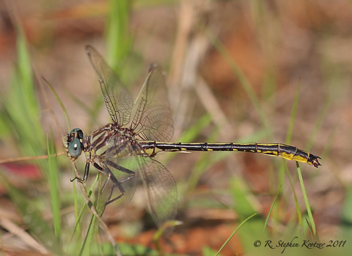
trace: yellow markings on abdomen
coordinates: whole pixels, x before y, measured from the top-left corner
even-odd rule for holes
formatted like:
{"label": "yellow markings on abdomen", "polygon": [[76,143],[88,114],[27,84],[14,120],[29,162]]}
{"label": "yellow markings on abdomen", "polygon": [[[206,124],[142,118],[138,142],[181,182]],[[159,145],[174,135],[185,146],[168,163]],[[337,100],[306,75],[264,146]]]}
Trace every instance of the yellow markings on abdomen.
{"label": "yellow markings on abdomen", "polygon": [[277,144],[269,143],[271,144],[251,143],[246,144],[242,143],[167,143],[157,142],[143,142],[143,147],[146,151],[151,152],[153,156],[157,153],[163,151],[171,152],[182,151],[239,151],[244,152],[259,153],[274,156],[279,156],[285,159],[290,160],[294,160],[299,162],[308,163],[317,167],[321,164],[318,161],[319,157],[316,156],[292,146],[283,144]]}

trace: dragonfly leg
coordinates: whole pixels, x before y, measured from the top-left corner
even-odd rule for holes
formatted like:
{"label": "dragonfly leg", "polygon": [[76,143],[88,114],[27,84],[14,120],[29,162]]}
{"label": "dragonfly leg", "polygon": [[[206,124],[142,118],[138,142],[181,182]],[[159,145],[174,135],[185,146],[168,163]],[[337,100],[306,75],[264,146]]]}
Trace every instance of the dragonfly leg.
{"label": "dragonfly leg", "polygon": [[115,184],[111,189],[107,202],[104,204],[107,205],[121,198],[125,193],[125,191],[120,182],[118,186],[117,186],[119,190],[121,193],[120,195],[112,199],[109,199],[112,197],[113,191],[116,186]]}
{"label": "dragonfly leg", "polygon": [[[95,167],[100,171],[108,176],[107,180],[104,183],[100,191],[101,194],[103,190],[104,190],[106,186],[110,179],[113,183],[113,185],[111,188],[110,193],[106,202],[105,205],[109,204],[117,200],[122,197],[125,193],[125,190],[121,183],[123,182],[118,181],[116,177],[114,175],[109,168],[106,167],[104,170],[101,166],[97,165],[99,164],[94,164],[94,168]],[[117,187],[121,194],[114,198],[110,200],[111,196],[112,198],[113,191],[115,187]]]}
{"label": "dragonfly leg", "polygon": [[75,180],[77,180],[81,183],[84,183],[87,179],[88,178],[89,170],[90,165],[89,162],[87,162],[85,167],[85,171],[84,174],[83,179],[79,178],[80,177],[75,177],[72,179],[69,180],[72,182]]}
{"label": "dragonfly leg", "polygon": [[[105,182],[101,190],[102,191],[105,187],[108,181],[111,179],[111,180],[114,184],[111,189],[110,194],[106,203],[106,205],[107,205],[117,200],[122,197],[125,193],[125,190],[121,184],[129,180],[135,176],[135,172],[134,172],[119,165],[113,162],[108,160],[106,163],[108,165],[118,170],[130,175],[126,177],[126,178],[120,181],[118,180],[117,179],[111,171],[107,168],[106,172],[104,172],[108,175],[108,179]],[[121,194],[118,196],[110,200],[111,196],[112,198],[113,191],[115,187],[117,187]]]}
{"label": "dragonfly leg", "polygon": [[[118,181],[117,179],[112,172],[108,169],[107,168],[108,174],[108,178],[103,187],[101,191],[104,189],[108,181],[111,179],[114,185],[112,187],[110,191],[110,193],[107,200],[105,204],[107,205],[119,199],[125,194],[125,190],[122,185],[122,182]],[[117,187],[121,194],[116,197],[112,199],[111,198],[113,194],[115,187]]]}
{"label": "dragonfly leg", "polygon": [[127,174],[131,174],[124,179],[118,182],[123,183],[129,180],[135,176],[135,172],[132,171],[121,166],[116,164],[116,163],[113,162],[108,160],[106,163],[108,165],[118,170]]}

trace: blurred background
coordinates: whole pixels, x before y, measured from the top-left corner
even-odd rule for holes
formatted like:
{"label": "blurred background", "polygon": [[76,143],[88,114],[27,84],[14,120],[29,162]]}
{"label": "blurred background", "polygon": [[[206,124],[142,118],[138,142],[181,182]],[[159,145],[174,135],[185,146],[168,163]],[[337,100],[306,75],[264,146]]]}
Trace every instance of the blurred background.
{"label": "blurred background", "polygon": [[[294,162],[257,154],[212,152],[185,154],[162,154],[156,158],[168,168],[178,184],[179,206],[177,219],[184,223],[176,227],[170,239],[161,241],[162,252],[201,255],[214,255],[237,228],[243,224],[222,250],[221,255],[281,254],[281,250],[253,246],[254,241],[266,239],[291,241],[295,236],[323,242],[348,241],[326,249],[312,251],[329,254],[339,252],[345,256],[352,238],[351,229],[352,214],[351,195],[352,166],[350,162],[352,110],[352,1],[252,1],[202,0],[106,1],[89,0],[11,1],[0,0],[0,154],[0,201],[1,250],[7,255],[79,252],[83,246],[79,239],[85,236],[84,226],[77,228],[77,209],[84,208],[83,200],[74,196],[74,184],[69,181],[73,176],[69,159],[63,156],[42,160],[11,162],[11,158],[41,156],[63,151],[62,138],[69,130],[61,103],[67,112],[71,128],[80,127],[86,135],[110,121],[100,91],[97,79],[84,50],[86,44],[94,46],[106,59],[135,97],[141,88],[151,63],[159,63],[165,71],[175,130],[172,142],[267,142],[288,143],[320,156],[322,165],[318,169],[301,163],[298,170]],[[106,209],[104,220],[121,250],[133,254],[151,254],[158,248],[152,243],[156,228],[148,214],[141,185],[131,202],[124,207]],[[84,172],[84,156],[77,163],[79,171]],[[298,248],[287,248],[285,254],[297,254]],[[259,213],[247,222],[242,222],[254,213]],[[302,254],[309,254],[311,250],[302,250]],[[304,182],[298,179],[301,170]],[[52,86],[52,91],[42,77]]]}

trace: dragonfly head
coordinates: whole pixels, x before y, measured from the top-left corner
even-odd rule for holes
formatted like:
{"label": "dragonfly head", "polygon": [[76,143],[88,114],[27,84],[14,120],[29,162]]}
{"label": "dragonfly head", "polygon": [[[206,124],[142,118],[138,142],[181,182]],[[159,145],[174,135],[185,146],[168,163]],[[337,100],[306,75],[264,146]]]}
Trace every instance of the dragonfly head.
{"label": "dragonfly head", "polygon": [[67,156],[72,160],[70,161],[75,161],[80,155],[82,153],[83,147],[83,133],[81,129],[77,128],[74,128],[64,139],[64,145],[66,150]]}

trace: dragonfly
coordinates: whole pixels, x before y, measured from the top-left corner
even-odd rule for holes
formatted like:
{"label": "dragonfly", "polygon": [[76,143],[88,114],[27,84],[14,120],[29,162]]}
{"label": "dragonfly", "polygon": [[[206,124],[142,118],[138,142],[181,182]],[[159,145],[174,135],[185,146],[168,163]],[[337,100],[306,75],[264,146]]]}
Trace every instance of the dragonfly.
{"label": "dragonfly", "polygon": [[83,152],[86,159],[85,169],[83,178],[75,177],[70,181],[77,180],[83,184],[88,178],[91,165],[105,176],[105,181],[100,189],[101,193],[105,191],[104,199],[105,206],[118,200],[128,201],[132,196],[138,180],[142,181],[146,191],[150,213],[155,223],[160,226],[167,221],[175,218],[177,210],[177,190],[175,180],[166,167],[154,158],[159,152],[196,151],[238,151],[264,154],[305,163],[317,167],[321,165],[317,156],[293,146],[277,143],[264,144],[260,143],[176,143],[170,142],[174,132],[172,114],[167,93],[165,80],[162,69],[156,65],[152,65],[135,103],[134,103],[131,95],[115,73],[108,65],[100,54],[91,46],[87,45],[85,49],[91,63],[97,75],[104,101],[112,122],[96,130],[84,137],[83,131],[78,128],[73,129],[65,138],[66,155],[74,162]]}

